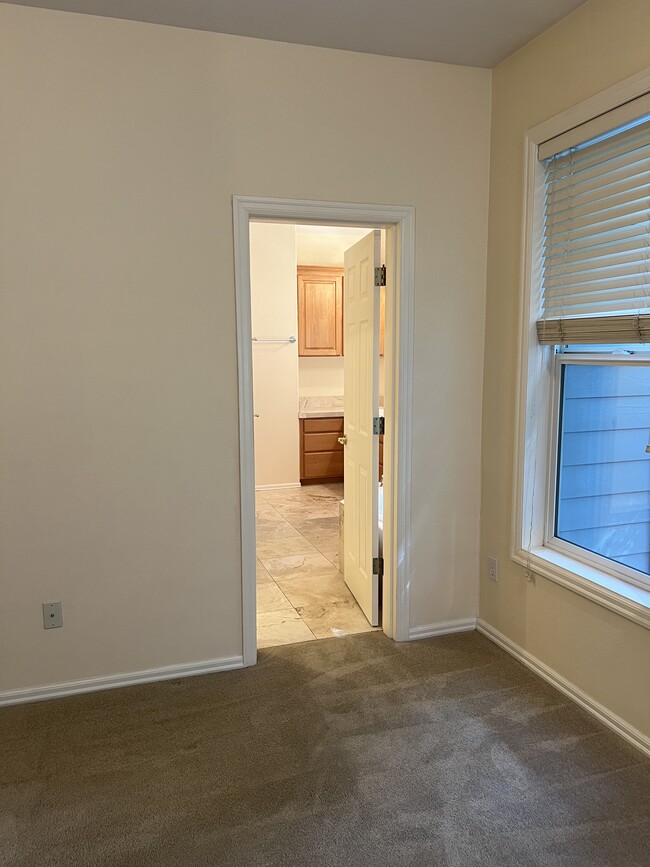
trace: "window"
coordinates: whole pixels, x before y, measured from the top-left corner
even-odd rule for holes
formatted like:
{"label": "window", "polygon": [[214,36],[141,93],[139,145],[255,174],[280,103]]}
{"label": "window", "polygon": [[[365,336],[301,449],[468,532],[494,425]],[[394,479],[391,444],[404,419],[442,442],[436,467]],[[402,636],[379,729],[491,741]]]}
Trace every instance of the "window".
{"label": "window", "polygon": [[514,558],[530,569],[574,586],[589,581],[601,582],[609,595],[621,592],[642,620],[650,624],[650,275],[650,92],[583,122],[571,123],[548,134],[555,120],[530,133],[527,223],[527,276],[522,373],[522,400],[516,497]]}
{"label": "window", "polygon": [[650,577],[650,453],[646,452],[648,445],[650,410],[650,367],[647,363],[637,364],[622,363],[616,353],[600,361],[584,356],[581,361],[567,354],[557,356],[558,402],[556,482],[550,517],[550,540],[579,548],[583,556],[591,554],[610,560],[621,576],[644,585]]}

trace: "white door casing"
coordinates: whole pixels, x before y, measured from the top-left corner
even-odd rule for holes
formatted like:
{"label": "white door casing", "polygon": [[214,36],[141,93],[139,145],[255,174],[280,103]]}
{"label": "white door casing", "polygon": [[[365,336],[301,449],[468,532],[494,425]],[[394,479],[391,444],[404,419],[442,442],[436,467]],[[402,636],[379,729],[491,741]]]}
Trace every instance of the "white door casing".
{"label": "white door casing", "polygon": [[387,231],[387,240],[393,252],[387,255],[388,282],[392,288],[386,304],[386,384],[385,403],[386,417],[384,509],[384,575],[382,629],[388,636],[402,642],[409,639],[411,568],[411,504],[412,402],[415,264],[415,209],[410,206],[286,199],[252,196],[233,196],[234,263],[237,332],[239,415],[239,454],[242,573],[242,637],[244,666],[256,664],[256,602],[255,498],[250,291],[250,246],[249,223],[252,219],[321,225],[384,226]]}
{"label": "white door casing", "polygon": [[379,286],[375,285],[375,273],[381,262],[381,232],[373,230],[344,253],[344,263],[344,479],[345,518],[344,523],[344,579],[371,625],[379,626],[379,578],[374,572],[372,560],[378,556],[378,436],[373,433],[373,418],[379,415]]}

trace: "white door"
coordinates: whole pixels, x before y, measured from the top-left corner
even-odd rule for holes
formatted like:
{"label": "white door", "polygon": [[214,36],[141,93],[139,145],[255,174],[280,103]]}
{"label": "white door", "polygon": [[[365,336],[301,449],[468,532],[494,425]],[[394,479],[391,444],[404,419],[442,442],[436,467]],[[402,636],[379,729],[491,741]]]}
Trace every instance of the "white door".
{"label": "white door", "polygon": [[373,434],[373,418],[378,416],[379,393],[379,286],[375,286],[375,269],[380,266],[381,239],[380,230],[373,230],[344,254],[344,390],[345,438],[344,492],[345,504],[344,531],[344,579],[371,625],[379,625],[379,580],[373,569],[373,559],[378,556],[378,436]]}

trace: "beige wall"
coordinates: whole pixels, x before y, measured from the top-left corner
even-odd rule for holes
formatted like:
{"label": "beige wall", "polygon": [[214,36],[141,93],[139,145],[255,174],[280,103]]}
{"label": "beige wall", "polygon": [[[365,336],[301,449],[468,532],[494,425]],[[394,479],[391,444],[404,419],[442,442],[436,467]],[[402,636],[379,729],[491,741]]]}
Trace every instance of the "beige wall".
{"label": "beige wall", "polygon": [[[498,66],[493,72],[493,109],[487,316],[485,355],[482,472],[482,517],[480,617],[644,733],[650,734],[650,701],[648,671],[650,667],[650,632],[540,576],[531,585],[526,582],[523,569],[509,560],[514,437],[521,236],[523,134],[527,129],[650,65],[650,4],[645,0],[591,0],[541,37]],[[501,576],[496,584],[487,578],[487,556],[498,556]]]}
{"label": "beige wall", "polygon": [[[1,475],[0,546],[3,604],[0,608],[0,690],[239,655],[241,651],[241,570],[239,512],[237,371],[232,222],[232,194],[415,205],[417,232],[413,405],[412,625],[475,616],[477,608],[480,425],[491,77],[488,71],[313,48],[1,4],[0,9],[1,222],[3,314],[0,320]],[[65,628],[43,631],[40,603],[63,600]]]}
{"label": "beige wall", "polygon": [[298,265],[318,265],[332,267],[344,267],[344,252],[368,233],[368,229],[348,227],[345,231],[336,231],[335,226],[324,231],[317,231],[318,227],[297,226],[296,232]]}
{"label": "beige wall", "polygon": [[[298,343],[281,343],[254,343],[252,352],[254,388],[255,486],[300,484],[300,452],[298,416]],[[296,280],[296,234],[294,225],[265,223],[250,223],[251,309],[252,333],[254,337],[267,338],[297,337],[298,322]]]}
{"label": "beige wall", "polygon": [[344,357],[339,356],[335,357],[299,357],[299,390],[300,396],[321,396],[342,395],[344,390]]}

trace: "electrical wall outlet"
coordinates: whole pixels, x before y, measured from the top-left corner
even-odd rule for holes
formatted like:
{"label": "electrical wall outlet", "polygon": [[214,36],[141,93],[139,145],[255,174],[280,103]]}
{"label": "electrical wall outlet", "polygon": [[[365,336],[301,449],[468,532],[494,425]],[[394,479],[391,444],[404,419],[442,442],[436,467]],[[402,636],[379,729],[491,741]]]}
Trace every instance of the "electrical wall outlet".
{"label": "electrical wall outlet", "polygon": [[59,600],[58,602],[42,603],[43,615],[43,621],[44,629],[63,627],[62,604]]}
{"label": "electrical wall outlet", "polygon": [[498,581],[498,560],[491,556],[488,560],[488,570],[489,578],[494,581]]}

